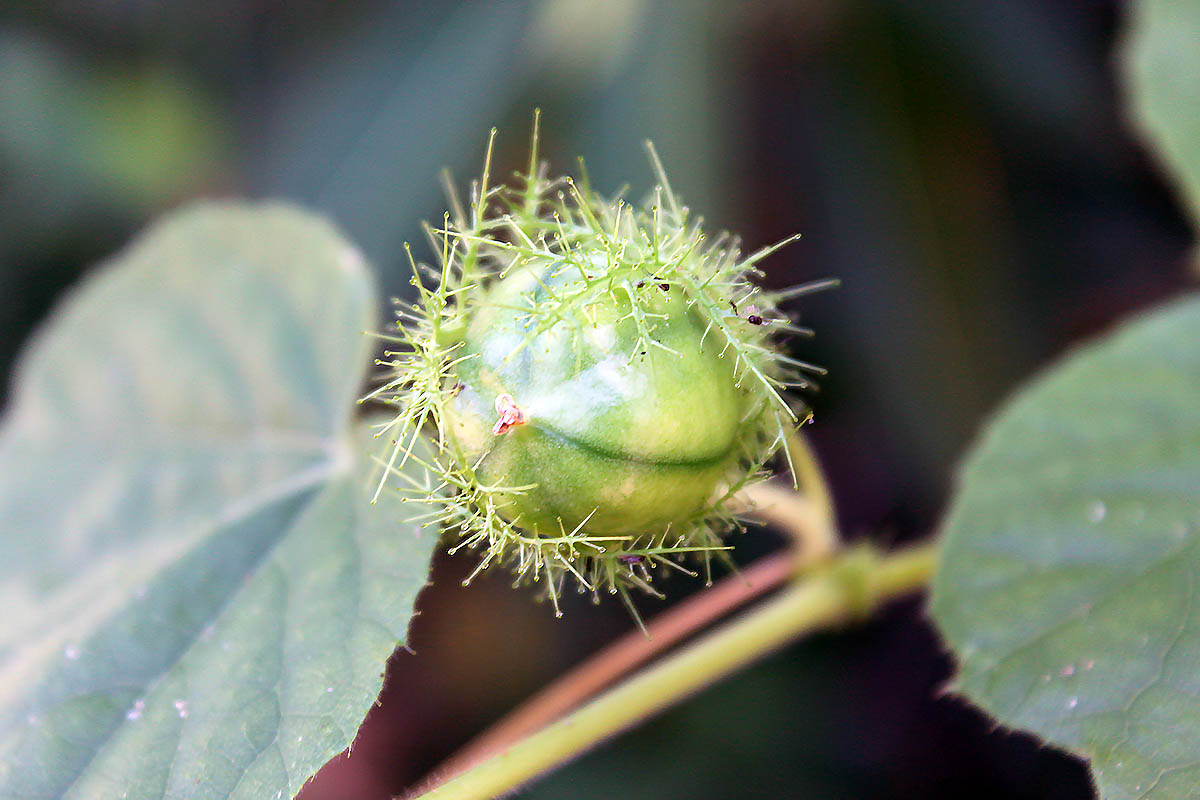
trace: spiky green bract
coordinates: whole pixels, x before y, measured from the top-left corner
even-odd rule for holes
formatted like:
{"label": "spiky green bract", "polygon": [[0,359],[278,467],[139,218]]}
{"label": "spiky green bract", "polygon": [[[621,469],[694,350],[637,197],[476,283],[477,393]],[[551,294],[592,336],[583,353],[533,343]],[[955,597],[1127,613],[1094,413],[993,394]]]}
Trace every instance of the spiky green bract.
{"label": "spiky green bract", "polygon": [[[757,287],[758,263],[791,239],[743,257],[737,238],[724,233],[711,240],[675,197],[651,148],[659,185],[642,206],[602,197],[570,177],[550,179],[537,156],[536,126],[529,170],[510,186],[490,186],[487,165],[464,210],[451,189],[451,207],[441,228],[427,230],[439,261],[434,267],[413,265],[417,302],[397,304],[399,349],[387,352],[388,381],[372,395],[398,407],[396,418],[379,432],[394,443],[382,463],[407,500],[430,505],[428,520],[455,538],[451,552],[466,548],[482,553],[477,571],[499,564],[513,569],[517,581],[544,581],[554,606],[568,576],[584,591],[618,593],[629,604],[628,587],[658,594],[650,584],[656,571],[668,566],[687,572],[680,560],[694,553],[706,564],[725,549],[722,535],[743,525],[730,500],[747,484],[765,477],[767,464],[809,413],[791,408],[784,392],[808,385],[803,373],[821,370],[781,354],[775,341],[783,333],[802,333],[777,308],[782,299],[829,285],[828,281],[774,294]],[[436,442],[432,458],[414,454],[413,443],[424,434]],[[408,460],[426,467],[423,479],[398,466]]]}

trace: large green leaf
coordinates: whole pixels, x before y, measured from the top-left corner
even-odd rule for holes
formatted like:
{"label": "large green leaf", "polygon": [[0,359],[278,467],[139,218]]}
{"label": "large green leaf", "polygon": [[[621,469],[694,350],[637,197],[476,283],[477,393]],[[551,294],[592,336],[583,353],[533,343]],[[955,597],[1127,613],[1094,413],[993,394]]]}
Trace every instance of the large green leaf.
{"label": "large green leaf", "polygon": [[359,254],[332,227],[307,214],[281,206],[208,205],[177,213],[151,230],[79,288],[32,344],[18,373],[14,400],[0,436],[0,753],[0,798],[256,798],[292,796],[315,770],[348,744],[379,690],[384,661],[405,634],[415,595],[425,583],[432,538],[401,518],[398,507],[367,505],[366,435],[350,433],[350,416],[369,358],[365,330],[375,325],[375,294]]}
{"label": "large green leaf", "polygon": [[1141,319],[1077,353],[1017,395],[995,419],[961,473],[957,494],[946,522],[943,561],[933,586],[932,613],[959,660],[958,690],[1009,726],[1029,730],[1088,759],[1105,798],[1195,798],[1200,782],[1200,301],[1194,296]]}
{"label": "large green leaf", "polygon": [[1178,182],[1195,221],[1200,222],[1200,43],[1200,0],[1141,0],[1131,4],[1129,25],[1123,54],[1129,101],[1137,121],[1151,142],[1161,151]]}

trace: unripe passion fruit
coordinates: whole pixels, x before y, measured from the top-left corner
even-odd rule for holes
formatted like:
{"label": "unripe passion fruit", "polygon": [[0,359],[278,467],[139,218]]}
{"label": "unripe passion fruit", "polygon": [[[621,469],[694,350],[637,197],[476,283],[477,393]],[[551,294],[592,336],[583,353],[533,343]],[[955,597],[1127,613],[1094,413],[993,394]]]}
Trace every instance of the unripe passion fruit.
{"label": "unripe passion fruit", "polygon": [[[784,388],[807,385],[800,372],[814,368],[780,354],[773,334],[797,330],[776,308],[786,293],[766,293],[751,282],[757,263],[780,244],[742,258],[736,239],[723,235],[711,244],[673,196],[655,157],[661,185],[642,209],[604,199],[566,179],[549,180],[536,160],[536,131],[530,170],[519,189],[488,188],[488,173],[473,187],[471,212],[456,208],[435,236],[442,254],[430,287],[413,265],[420,302],[400,306],[398,328],[403,349],[389,352],[390,379],[373,394],[398,407],[398,416],[381,430],[396,442],[385,462],[407,499],[431,504],[431,518],[459,540],[450,549],[481,549],[480,570],[496,562],[511,565],[519,579],[545,580],[552,600],[568,575],[584,590],[625,593],[630,584],[651,592],[652,571],[662,564],[681,568],[679,558],[694,552],[707,559],[724,549],[721,535],[740,524],[728,501],[747,483],[765,476],[764,466],[801,418],[780,395]],[[434,441],[432,457],[413,449],[418,437],[426,434]],[[424,480],[415,476],[409,460],[426,468]]]}
{"label": "unripe passion fruit", "polygon": [[[553,264],[543,270],[525,270],[499,281],[469,323],[456,376],[461,388],[444,408],[446,434],[485,483],[534,486],[521,494],[498,498],[501,514],[540,535],[557,535],[584,525],[591,534],[639,536],[693,521],[736,465],[739,430],[752,399],[737,383],[731,359],[723,358],[717,336],[703,342],[706,323],[696,310],[654,283],[635,291],[649,296],[632,300],[621,293],[607,294],[589,308],[592,320],[578,329],[557,325],[526,346],[528,320],[522,302],[546,303],[550,292],[574,293],[584,279],[573,267]],[[637,327],[629,316],[634,301],[658,317],[654,345],[639,351]],[[496,435],[497,401],[514,404],[522,420]]]}

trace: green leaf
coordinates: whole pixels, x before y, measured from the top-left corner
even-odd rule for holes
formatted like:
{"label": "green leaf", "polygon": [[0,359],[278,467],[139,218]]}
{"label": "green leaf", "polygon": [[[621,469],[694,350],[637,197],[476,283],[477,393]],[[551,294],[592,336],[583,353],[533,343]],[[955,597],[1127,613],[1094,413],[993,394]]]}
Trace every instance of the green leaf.
{"label": "green leaf", "polygon": [[1200,44],[1200,3],[1196,0],[1141,0],[1131,4],[1129,25],[1123,50],[1124,69],[1130,103],[1135,118],[1150,142],[1159,149],[1175,175],[1195,223],[1200,224]]}
{"label": "green leaf", "polygon": [[1200,297],[1191,297],[1140,319],[1076,353],[1018,394],[997,416],[964,467],[945,527],[943,562],[933,585],[932,613],[960,662],[957,689],[1008,726],[1028,730],[1087,758],[1105,798],[1193,798],[1200,783],[1200,328]]}
{"label": "green leaf", "polygon": [[0,750],[0,797],[257,798],[292,796],[323,763],[347,746],[380,688],[385,659],[404,636],[416,594],[425,583],[433,537],[403,520],[399,506],[368,506],[367,434],[350,432],[350,416],[368,361],[369,341],[361,331],[375,326],[375,294],[359,253],[322,220],[287,207],[230,205],[193,207],[158,224],[78,289],[31,345],[19,370],[14,401],[0,433]]}

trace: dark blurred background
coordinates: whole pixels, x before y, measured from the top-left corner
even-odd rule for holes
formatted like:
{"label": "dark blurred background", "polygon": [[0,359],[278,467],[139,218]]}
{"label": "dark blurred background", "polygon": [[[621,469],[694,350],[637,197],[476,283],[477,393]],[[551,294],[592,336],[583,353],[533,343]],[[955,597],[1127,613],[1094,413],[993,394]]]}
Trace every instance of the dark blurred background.
{"label": "dark blurred background", "polygon": [[[501,127],[497,159],[505,173],[523,163],[532,107],[544,108],[544,153],[564,172],[585,155],[594,185],[609,192],[628,180],[638,196],[652,185],[641,142],[654,138],[678,192],[715,227],[738,230],[752,248],[800,230],[805,238],[771,259],[766,280],[775,287],[835,274],[844,288],[804,299],[796,310],[819,336],[793,345],[802,358],[830,366],[809,431],[831,475],[844,528],[852,536],[899,543],[931,534],[947,498],[954,467],[985,417],[1020,381],[1075,341],[1188,287],[1191,238],[1173,195],[1124,119],[1114,53],[1122,23],[1122,4],[1092,0],[872,0],[429,2],[229,0],[185,4],[139,0],[5,2],[0,17],[0,373],[7,377],[21,341],[79,276],[160,212],[199,196],[285,197],[332,215],[371,257],[386,295],[405,291],[401,243],[420,240],[418,220],[441,218],[438,174],[447,165],[461,181],[478,171],[489,126]],[[1091,792],[1081,764],[1006,731],[939,691],[953,668],[912,600],[861,627],[797,644],[579,760],[519,795],[530,798],[1087,798]],[[385,691],[353,752],[322,772],[304,799],[384,798],[415,779],[523,698],[632,625],[619,604],[568,603],[563,621],[498,575],[461,589],[470,559],[439,557],[406,651],[393,658]],[[780,545],[771,531],[752,531],[737,542],[745,562]],[[675,599],[696,588],[675,580]]]}

